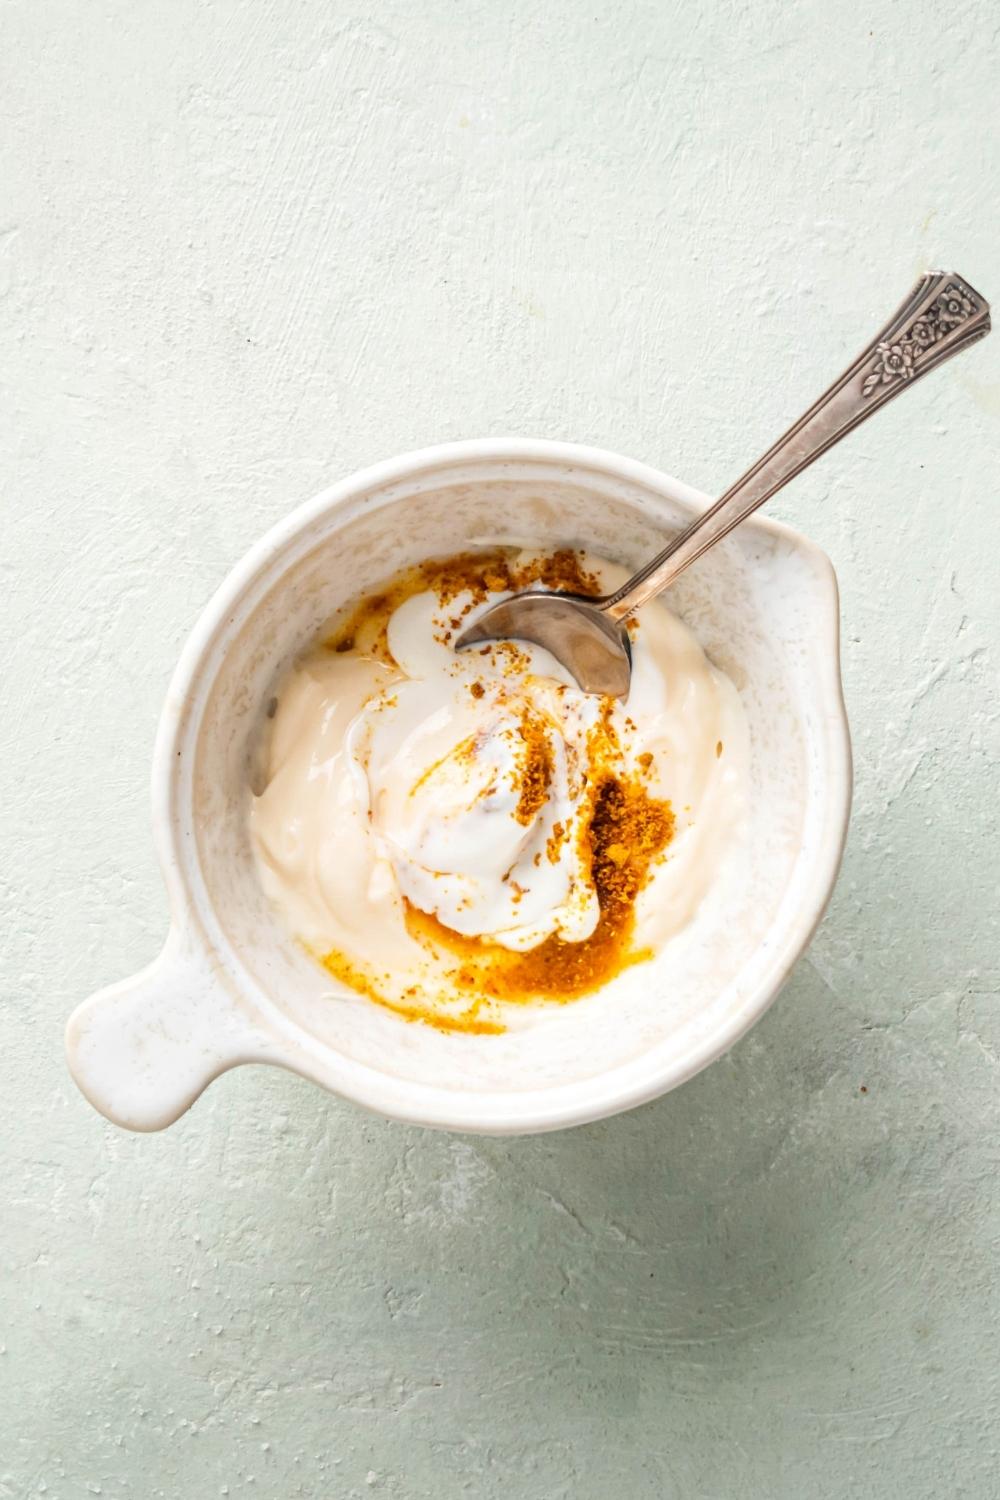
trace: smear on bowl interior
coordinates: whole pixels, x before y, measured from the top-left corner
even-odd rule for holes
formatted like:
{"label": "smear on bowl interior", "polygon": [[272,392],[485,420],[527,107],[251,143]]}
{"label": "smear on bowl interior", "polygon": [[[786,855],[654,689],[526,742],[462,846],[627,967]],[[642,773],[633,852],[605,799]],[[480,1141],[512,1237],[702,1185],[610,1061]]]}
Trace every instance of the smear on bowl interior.
{"label": "smear on bowl interior", "polygon": [[397,576],[339,620],[279,685],[270,731],[265,791],[251,805],[252,838],[263,886],[300,942],[343,984],[410,1020],[466,1033],[499,1033],[528,1006],[576,1000],[649,957],[689,922],[742,830],[746,779],[746,725],[733,683],[711,664],[691,631],[660,603],[649,605],[632,625],[633,675],[628,702],[584,694],[549,653],[533,646],[505,642],[456,655],[451,643],[467,622],[496,598],[533,585],[595,595],[618,585],[624,570],[581,552],[496,548],[428,562]]}

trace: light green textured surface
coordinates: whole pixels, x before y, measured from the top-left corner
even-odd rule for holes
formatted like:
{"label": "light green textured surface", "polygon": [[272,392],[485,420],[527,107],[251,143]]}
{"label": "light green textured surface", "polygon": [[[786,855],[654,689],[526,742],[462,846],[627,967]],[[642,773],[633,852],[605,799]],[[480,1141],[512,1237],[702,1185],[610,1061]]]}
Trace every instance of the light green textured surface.
{"label": "light green textured surface", "polygon": [[1000,423],[997,336],[890,407],[773,507],[829,550],[842,579],[846,686],[858,760],[854,825],[838,894],[808,957],[769,1016],[734,1052],[685,1088],[636,1114],[560,1136],[505,1143],[440,1137],[371,1120],[288,1076],[251,1069],[222,1079],[177,1127],[157,1138],[121,1135],[87,1108],[64,1074],[60,1028],[78,999],[156,952],[166,917],[147,824],[147,766],[158,706],[180,643],[215,584],[255,537],[292,505],[361,464],[434,440],[509,432],[595,442],[652,462],[710,491],[730,480],[839,369],[927,264],[950,263],[999,300],[998,19],[992,3],[746,6],[443,1],[353,8],[342,0],[9,1],[0,11],[0,380],[4,393],[0,767],[2,1186],[0,1309],[0,1497],[349,1497],[684,1500],[933,1500],[998,1494],[1000,1022],[998,1011],[997,469]]}

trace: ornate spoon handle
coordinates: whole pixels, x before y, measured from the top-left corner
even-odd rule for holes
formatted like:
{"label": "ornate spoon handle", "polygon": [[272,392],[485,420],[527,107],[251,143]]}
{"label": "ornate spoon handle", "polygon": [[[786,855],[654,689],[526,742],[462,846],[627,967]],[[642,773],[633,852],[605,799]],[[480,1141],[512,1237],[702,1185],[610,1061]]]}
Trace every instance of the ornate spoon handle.
{"label": "ornate spoon handle", "polygon": [[895,314],[841,376],[777,442],[696,521],[600,607],[611,617],[620,621],[675,580],[685,568],[853,428],[919,378],[990,331],[990,311],[984,298],[953,272],[931,272],[922,276]]}

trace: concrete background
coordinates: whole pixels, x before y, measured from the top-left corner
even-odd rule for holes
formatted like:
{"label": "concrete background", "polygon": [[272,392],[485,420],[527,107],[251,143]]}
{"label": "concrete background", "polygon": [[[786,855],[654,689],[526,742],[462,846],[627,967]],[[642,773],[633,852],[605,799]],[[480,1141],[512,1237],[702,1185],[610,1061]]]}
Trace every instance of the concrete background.
{"label": "concrete background", "polygon": [[845,4],[436,0],[358,7],[349,0],[7,0],[0,10],[0,383],[2,387],[0,973],[0,1497],[349,1497],[684,1500],[997,1496],[1000,1018],[998,1014],[998,336],[928,380],[799,481],[773,508],[831,552],[843,586],[846,685],[858,759],[851,846],[830,915],[780,1003],[734,1053],[677,1093],[631,1116],[551,1138],[499,1143],[428,1135],[367,1118],[293,1078],[252,1069],[227,1077],[168,1134],[129,1138],[91,1113],[65,1075],[60,1029],[78,999],[150,958],[164,935],[164,904],[147,825],[147,767],[158,707],[179,646],[211,590],[254,538],[290,507],[361,464],[437,439],[514,432],[606,444],[716,491],[798,414],[929,264],[947,263],[999,300],[998,15],[989,1]]}

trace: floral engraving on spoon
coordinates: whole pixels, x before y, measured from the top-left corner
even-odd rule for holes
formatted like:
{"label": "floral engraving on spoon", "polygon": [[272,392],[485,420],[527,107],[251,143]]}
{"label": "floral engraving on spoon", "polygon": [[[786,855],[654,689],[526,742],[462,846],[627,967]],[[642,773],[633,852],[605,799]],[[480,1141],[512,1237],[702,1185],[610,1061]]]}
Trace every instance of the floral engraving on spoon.
{"label": "floral engraving on spoon", "polygon": [[923,354],[979,310],[977,303],[964,286],[952,282],[941,292],[930,307],[898,338],[877,344],[875,361],[863,379],[862,397],[870,397],[880,387],[892,382],[912,378],[917,362]]}

